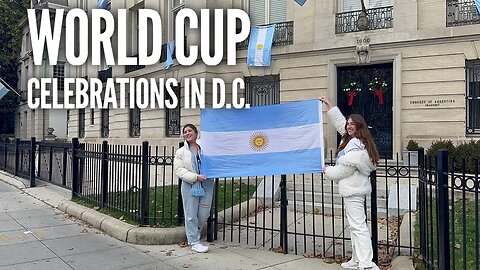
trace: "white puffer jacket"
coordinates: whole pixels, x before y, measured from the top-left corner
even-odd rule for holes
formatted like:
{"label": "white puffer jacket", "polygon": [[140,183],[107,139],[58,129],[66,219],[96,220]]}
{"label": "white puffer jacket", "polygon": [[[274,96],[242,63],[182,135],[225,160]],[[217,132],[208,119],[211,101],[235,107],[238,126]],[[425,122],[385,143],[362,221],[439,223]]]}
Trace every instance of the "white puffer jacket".
{"label": "white puffer jacket", "polygon": [[[326,168],[325,177],[332,180],[339,184],[339,194],[344,197],[369,195],[371,192],[371,185],[368,176],[375,168],[375,167],[369,156],[364,144],[358,138],[352,138],[342,152],[345,154],[337,158],[336,165]],[[342,135],[345,133],[345,129],[346,119],[336,106],[327,112],[327,114],[339,133]]]}
{"label": "white puffer jacket", "polygon": [[195,162],[194,157],[187,143],[185,141],[185,145],[177,150],[174,159],[174,174],[185,182],[192,184],[197,180],[198,172],[197,174],[195,168],[194,170]]}

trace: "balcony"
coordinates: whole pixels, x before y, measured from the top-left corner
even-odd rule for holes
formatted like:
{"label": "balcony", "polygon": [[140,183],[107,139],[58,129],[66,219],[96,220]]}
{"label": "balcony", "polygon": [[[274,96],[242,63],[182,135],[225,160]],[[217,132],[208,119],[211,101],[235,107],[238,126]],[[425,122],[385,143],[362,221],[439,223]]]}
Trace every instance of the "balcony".
{"label": "balcony", "polygon": [[363,10],[349,11],[350,12],[337,13],[335,17],[335,33],[337,34],[363,31],[392,28],[393,26],[393,6],[385,7],[366,9],[368,21],[367,29],[363,30],[358,28],[357,21],[359,17]]}
{"label": "balcony", "polygon": [[480,15],[476,8],[475,4],[475,0],[464,0],[461,2],[458,0],[446,0],[446,21],[447,27],[467,25],[480,24]]}
{"label": "balcony", "polygon": [[[293,39],[294,37],[293,32],[294,22],[292,21],[287,22],[276,23],[275,26],[275,30],[272,47],[275,46],[280,46],[293,44]],[[237,45],[237,49],[246,49],[248,48],[249,38],[247,38],[247,39]]]}
{"label": "balcony", "polygon": [[[125,73],[133,72],[134,71],[145,68],[145,65],[128,65],[126,66],[125,67]],[[134,57],[138,59],[138,54],[133,56]]]}
{"label": "balcony", "polygon": [[99,70],[98,73],[98,78],[99,78],[101,82],[106,82],[108,78],[112,78],[112,67],[110,67],[108,68],[103,70]]}

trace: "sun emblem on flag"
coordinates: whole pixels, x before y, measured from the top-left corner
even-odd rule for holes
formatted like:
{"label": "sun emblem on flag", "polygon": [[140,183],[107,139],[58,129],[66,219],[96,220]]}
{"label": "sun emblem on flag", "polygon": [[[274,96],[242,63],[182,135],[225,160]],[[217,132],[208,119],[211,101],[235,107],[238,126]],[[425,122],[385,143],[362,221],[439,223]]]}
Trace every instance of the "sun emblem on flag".
{"label": "sun emblem on flag", "polygon": [[251,136],[250,143],[251,146],[254,151],[261,151],[265,149],[268,145],[269,140],[266,134],[262,132],[259,132],[255,133]]}
{"label": "sun emblem on flag", "polygon": [[263,44],[257,44],[256,50],[257,49],[258,50],[262,50],[263,48]]}

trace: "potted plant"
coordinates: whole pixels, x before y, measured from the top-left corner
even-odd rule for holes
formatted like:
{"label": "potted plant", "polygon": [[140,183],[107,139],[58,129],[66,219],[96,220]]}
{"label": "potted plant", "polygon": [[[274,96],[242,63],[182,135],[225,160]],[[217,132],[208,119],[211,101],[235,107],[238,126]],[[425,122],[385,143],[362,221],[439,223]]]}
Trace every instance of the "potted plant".
{"label": "potted plant", "polygon": [[403,162],[404,166],[418,166],[418,143],[410,138],[406,146],[406,150],[403,151]]}

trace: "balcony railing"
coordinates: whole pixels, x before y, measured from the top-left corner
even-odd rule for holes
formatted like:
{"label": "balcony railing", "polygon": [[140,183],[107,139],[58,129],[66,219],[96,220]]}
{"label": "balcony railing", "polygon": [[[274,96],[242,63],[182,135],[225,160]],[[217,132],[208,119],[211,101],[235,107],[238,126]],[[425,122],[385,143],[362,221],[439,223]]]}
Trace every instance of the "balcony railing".
{"label": "balcony railing", "polygon": [[[374,8],[366,10],[369,21],[368,28],[365,30],[370,30],[392,28],[393,26],[393,6],[389,6],[387,7]],[[363,10],[358,10],[354,11],[346,12],[336,14],[335,23],[335,34],[354,32],[363,31],[358,28],[357,23],[358,18],[362,11]]]}
{"label": "balcony railing", "polygon": [[[133,72],[134,71],[145,68],[145,65],[128,65],[126,66],[125,67],[125,73]],[[133,56],[134,57],[138,58],[138,54]]]}
{"label": "balcony railing", "polygon": [[[274,35],[273,42],[272,46],[280,46],[293,44],[294,33],[293,29],[294,25],[294,21],[289,21],[287,22],[276,23],[275,26],[275,30]],[[247,39],[237,45],[238,50],[239,49],[246,49],[248,48],[249,38],[247,38]]]}
{"label": "balcony railing", "polygon": [[476,24],[480,24],[480,15],[476,8],[475,1],[473,0],[446,0],[446,17],[447,15],[446,21],[447,27],[456,26]]}
{"label": "balcony railing", "polygon": [[98,78],[99,78],[101,82],[106,82],[108,78],[112,78],[112,67],[110,67],[108,68],[103,70],[99,70],[98,73]]}

